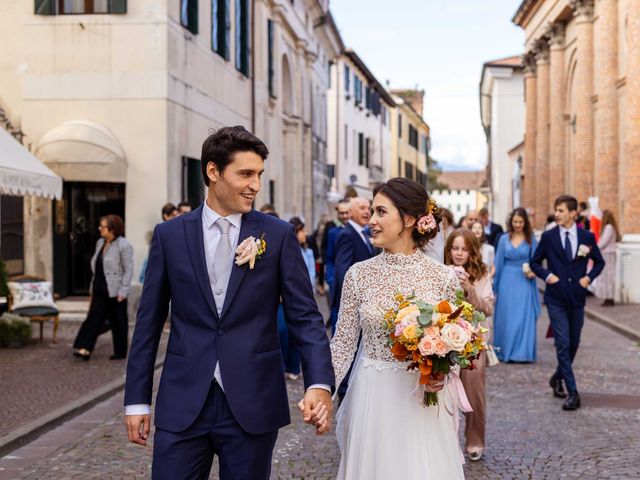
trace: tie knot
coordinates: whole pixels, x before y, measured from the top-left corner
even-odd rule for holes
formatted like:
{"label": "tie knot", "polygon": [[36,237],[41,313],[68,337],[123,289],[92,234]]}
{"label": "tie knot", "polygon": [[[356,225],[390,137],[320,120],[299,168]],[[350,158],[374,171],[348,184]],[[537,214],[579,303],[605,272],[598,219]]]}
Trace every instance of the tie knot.
{"label": "tie knot", "polygon": [[216,222],[216,225],[220,231],[222,235],[228,235],[229,231],[230,222],[225,218],[220,217]]}
{"label": "tie knot", "polygon": [[566,230],[565,235],[567,239],[570,235],[570,232],[568,231],[567,232]]}

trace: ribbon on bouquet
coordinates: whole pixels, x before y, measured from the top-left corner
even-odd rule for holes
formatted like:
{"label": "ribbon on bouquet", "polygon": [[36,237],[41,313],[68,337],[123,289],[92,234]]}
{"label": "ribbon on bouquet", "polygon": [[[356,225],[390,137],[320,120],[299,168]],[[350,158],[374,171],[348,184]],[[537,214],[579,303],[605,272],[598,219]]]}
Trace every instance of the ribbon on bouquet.
{"label": "ribbon on bouquet", "polygon": [[458,399],[460,403],[460,407],[463,412],[474,412],[470,404],[463,385],[461,380],[459,376],[459,372],[456,370],[450,371],[449,379],[457,393]]}

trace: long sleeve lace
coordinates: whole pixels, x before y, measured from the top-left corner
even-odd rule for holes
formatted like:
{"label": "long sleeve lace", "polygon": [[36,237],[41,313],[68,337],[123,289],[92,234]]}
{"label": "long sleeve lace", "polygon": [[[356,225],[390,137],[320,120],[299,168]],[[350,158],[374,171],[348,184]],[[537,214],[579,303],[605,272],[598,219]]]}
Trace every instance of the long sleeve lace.
{"label": "long sleeve lace", "polygon": [[353,360],[357,347],[361,325],[360,324],[358,309],[359,304],[357,292],[357,283],[355,277],[355,270],[352,266],[347,272],[343,285],[341,300],[335,334],[330,344],[332,360],[336,381],[335,386],[340,385],[346,374]]}

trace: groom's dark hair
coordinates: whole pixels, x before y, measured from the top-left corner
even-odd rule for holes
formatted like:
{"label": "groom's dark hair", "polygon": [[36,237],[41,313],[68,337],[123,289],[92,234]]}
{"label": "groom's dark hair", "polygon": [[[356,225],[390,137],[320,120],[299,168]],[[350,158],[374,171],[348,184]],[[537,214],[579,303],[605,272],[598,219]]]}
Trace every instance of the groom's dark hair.
{"label": "groom's dark hair", "polygon": [[232,127],[225,127],[211,133],[204,142],[202,146],[201,161],[202,173],[205,185],[209,186],[209,179],[207,175],[207,167],[208,163],[212,162],[217,166],[220,173],[231,163],[233,156],[236,152],[246,152],[251,151],[257,154],[265,161],[269,152],[264,142],[241,126],[234,126]]}
{"label": "groom's dark hair", "polygon": [[578,207],[578,202],[576,198],[572,196],[568,195],[564,195],[557,197],[554,203],[554,208],[562,204],[566,204],[565,205],[569,211],[577,211]]}

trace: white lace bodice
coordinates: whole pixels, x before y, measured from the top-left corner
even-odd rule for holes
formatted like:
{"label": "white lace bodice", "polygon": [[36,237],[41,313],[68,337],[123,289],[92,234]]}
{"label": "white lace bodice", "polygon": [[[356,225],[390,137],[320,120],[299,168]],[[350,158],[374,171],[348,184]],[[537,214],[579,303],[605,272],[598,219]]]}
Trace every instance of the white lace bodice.
{"label": "white lace bodice", "polygon": [[386,311],[395,306],[394,295],[399,292],[406,296],[414,292],[417,298],[432,304],[445,299],[454,301],[456,289],[459,285],[456,275],[452,269],[428,257],[420,249],[411,255],[383,253],[371,259],[355,264],[347,271],[344,282],[336,331],[331,343],[332,362],[336,378],[336,386],[340,385],[350,366],[357,349],[358,338],[361,330],[365,357],[369,363],[374,362],[379,365],[401,365],[391,354],[386,344],[387,339],[382,323]]}

